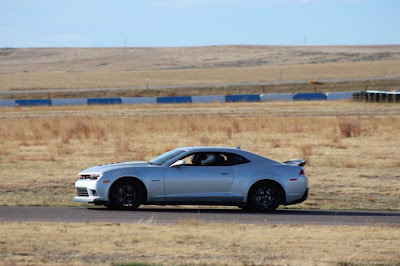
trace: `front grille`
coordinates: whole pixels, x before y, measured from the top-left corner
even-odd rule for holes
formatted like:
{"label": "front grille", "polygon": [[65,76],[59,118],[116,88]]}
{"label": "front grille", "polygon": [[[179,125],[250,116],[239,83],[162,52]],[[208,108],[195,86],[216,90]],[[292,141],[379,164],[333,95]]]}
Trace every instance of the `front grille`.
{"label": "front grille", "polygon": [[86,188],[77,188],[78,194],[78,196],[87,197],[89,196],[88,192]]}

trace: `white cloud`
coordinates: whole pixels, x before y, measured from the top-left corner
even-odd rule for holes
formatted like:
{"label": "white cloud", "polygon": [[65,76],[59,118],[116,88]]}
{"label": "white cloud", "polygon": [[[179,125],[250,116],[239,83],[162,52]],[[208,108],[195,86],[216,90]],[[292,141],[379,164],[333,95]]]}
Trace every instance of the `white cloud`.
{"label": "white cloud", "polygon": [[45,41],[51,43],[55,46],[93,46],[94,44],[93,40],[83,35],[71,33],[61,33],[63,34],[58,34],[50,36],[47,37]]}
{"label": "white cloud", "polygon": [[[293,4],[297,3],[304,4],[308,4],[314,2],[319,2],[327,0],[254,0],[250,1],[246,0],[153,0],[156,6],[172,8],[194,7],[205,6],[226,5],[245,4],[243,5],[269,4],[279,5],[280,4]],[[359,2],[376,1],[378,0],[330,0],[330,2]]]}
{"label": "white cloud", "polygon": [[[2,35],[4,38],[0,39],[0,47],[91,47],[95,46],[95,42],[89,38],[85,36],[79,34],[75,34],[67,33],[51,35],[23,34],[18,34],[15,32],[11,32],[13,33],[6,36]],[[3,32],[0,28],[0,36],[2,32]]]}
{"label": "white cloud", "polygon": [[183,7],[202,6],[206,6],[218,4],[232,4],[240,2],[244,2],[240,0],[158,0],[154,2],[156,3],[155,4],[159,6],[170,7]]}

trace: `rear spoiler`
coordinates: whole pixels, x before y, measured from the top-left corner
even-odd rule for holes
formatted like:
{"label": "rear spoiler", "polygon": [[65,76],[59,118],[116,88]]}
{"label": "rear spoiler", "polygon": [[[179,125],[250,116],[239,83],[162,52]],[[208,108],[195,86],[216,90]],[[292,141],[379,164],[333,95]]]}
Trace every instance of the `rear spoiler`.
{"label": "rear spoiler", "polygon": [[283,162],[285,164],[296,166],[305,166],[307,161],[306,159],[291,159],[291,160]]}

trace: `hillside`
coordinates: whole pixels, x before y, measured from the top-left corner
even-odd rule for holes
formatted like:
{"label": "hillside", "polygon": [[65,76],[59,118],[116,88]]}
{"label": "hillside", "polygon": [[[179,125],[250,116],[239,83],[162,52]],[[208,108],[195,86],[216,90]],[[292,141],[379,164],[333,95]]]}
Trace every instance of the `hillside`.
{"label": "hillside", "polygon": [[[384,77],[400,77],[400,45],[392,46],[300,46],[293,47],[283,46],[219,46],[168,48],[28,48],[20,49],[6,48],[0,49],[0,91],[42,89],[110,88],[150,88],[160,86],[175,86],[205,84],[212,84],[212,88],[218,84],[333,79]],[[398,81],[389,83],[387,89],[398,88]],[[373,84],[356,84],[356,88],[368,86],[372,88]],[[281,86],[273,90],[283,91]],[[302,86],[303,90],[315,89],[306,87]],[[301,88],[290,88],[290,91],[297,90]],[[262,90],[271,92],[270,88]],[[332,91],[334,85],[329,85]]]}
{"label": "hillside", "polygon": [[23,48],[19,49],[7,48],[0,49],[0,74],[27,72],[93,72],[116,71],[161,70],[211,68],[273,66],[334,63],[392,60],[400,60],[400,45],[394,46],[271,46],[217,46],[170,48]]}

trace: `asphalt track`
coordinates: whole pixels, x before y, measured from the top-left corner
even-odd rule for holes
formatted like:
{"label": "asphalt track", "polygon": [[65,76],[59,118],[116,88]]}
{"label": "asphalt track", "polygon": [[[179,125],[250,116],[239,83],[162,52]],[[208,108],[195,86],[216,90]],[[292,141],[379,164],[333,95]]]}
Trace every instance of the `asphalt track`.
{"label": "asphalt track", "polygon": [[[311,81],[307,80],[300,80],[296,81],[281,81],[259,82],[230,83],[224,83],[202,84],[196,85],[192,84],[184,85],[160,86],[152,86],[148,89],[185,89],[204,88],[211,87],[234,86],[247,86],[270,85],[279,85],[302,84],[307,84]],[[85,92],[95,92],[116,91],[125,90],[128,88],[124,87],[125,88],[95,88],[73,89],[52,89],[30,90],[14,90],[0,91],[0,95],[3,94],[10,94],[14,95],[23,94],[48,93]],[[399,76],[393,76],[389,77],[377,77],[357,78],[335,79],[324,79],[318,81],[324,83],[341,82],[369,81],[384,80],[395,80],[400,78]],[[143,89],[146,87],[132,87],[131,89]]]}
{"label": "asphalt track", "polygon": [[194,208],[148,207],[144,206],[135,211],[116,211],[101,207],[92,207],[88,208],[76,207],[22,207],[0,206],[0,222],[10,222],[14,221],[21,222],[51,222],[80,223],[105,222],[110,223],[137,223],[170,224],[191,219],[202,221],[220,223],[260,224],[281,225],[290,225],[294,224],[305,225],[331,225],[366,226],[370,225],[379,226],[400,226],[400,211],[362,211],[318,210],[280,210],[270,213],[257,213],[245,212],[239,209]]}

